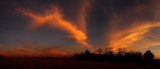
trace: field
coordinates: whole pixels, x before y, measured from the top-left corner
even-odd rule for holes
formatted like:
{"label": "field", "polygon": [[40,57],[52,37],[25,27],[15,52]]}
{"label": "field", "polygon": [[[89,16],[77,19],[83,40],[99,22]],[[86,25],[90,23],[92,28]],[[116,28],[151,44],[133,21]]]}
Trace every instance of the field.
{"label": "field", "polygon": [[159,64],[155,65],[145,65],[143,64],[129,63],[107,62],[91,61],[80,60],[66,59],[53,59],[31,58],[28,57],[24,58],[20,57],[22,58],[15,58],[11,57],[13,58],[5,58],[4,60],[4,58],[0,60],[0,69],[158,69],[160,68]]}

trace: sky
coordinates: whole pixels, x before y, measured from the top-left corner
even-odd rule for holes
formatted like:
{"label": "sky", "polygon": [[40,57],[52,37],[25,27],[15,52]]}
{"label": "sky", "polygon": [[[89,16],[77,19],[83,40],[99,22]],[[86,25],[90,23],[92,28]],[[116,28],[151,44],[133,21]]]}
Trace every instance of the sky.
{"label": "sky", "polygon": [[160,53],[159,55],[160,49],[160,4],[159,0],[0,0],[0,53],[2,54],[15,56],[13,55],[22,55],[26,54],[35,56],[36,55],[52,55],[57,56],[70,55],[74,53],[78,53],[84,51],[85,49],[89,49],[93,52],[99,48],[105,49],[106,48],[111,48],[114,52],[119,48],[125,48],[128,50],[138,51],[143,53],[147,50],[151,50],[155,55],[156,58],[160,58]]}

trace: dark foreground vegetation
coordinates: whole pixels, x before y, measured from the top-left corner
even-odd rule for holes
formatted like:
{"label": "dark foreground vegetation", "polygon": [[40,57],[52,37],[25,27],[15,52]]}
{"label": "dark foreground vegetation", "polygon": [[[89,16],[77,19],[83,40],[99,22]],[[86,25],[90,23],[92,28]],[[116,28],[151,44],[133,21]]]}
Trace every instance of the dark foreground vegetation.
{"label": "dark foreground vegetation", "polygon": [[160,60],[156,60],[152,58],[154,58],[154,56],[151,51],[145,51],[147,52],[143,54],[139,52],[126,52],[122,49],[120,49],[118,53],[114,54],[112,53],[114,52],[110,51],[109,50],[104,53],[101,52],[101,50],[97,50],[100,51],[96,54],[90,53],[90,51],[86,50],[84,53],[76,54],[70,58],[61,58],[43,57],[5,57],[1,56],[0,59],[0,69],[160,69]]}
{"label": "dark foreground vegetation", "polygon": [[86,60],[93,60],[97,61],[112,62],[131,62],[142,63],[149,64],[153,64],[155,63],[153,59],[154,58],[154,54],[149,50],[147,51],[143,54],[140,52],[131,51],[127,52],[126,49],[122,48],[120,48],[118,52],[119,53],[113,53],[113,51],[109,49],[106,49],[104,53],[102,49],[97,50],[97,53],[90,53],[89,49],[88,51],[87,49],[84,53],[76,54],[72,57],[73,59]]}

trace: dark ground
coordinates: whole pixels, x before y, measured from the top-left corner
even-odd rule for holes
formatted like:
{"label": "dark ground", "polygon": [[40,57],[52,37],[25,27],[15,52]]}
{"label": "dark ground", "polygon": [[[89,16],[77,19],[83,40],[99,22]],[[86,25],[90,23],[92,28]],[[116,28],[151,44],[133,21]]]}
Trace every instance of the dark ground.
{"label": "dark ground", "polygon": [[6,58],[2,58],[0,64],[0,69],[160,69],[160,65],[159,62],[158,64],[159,60],[155,60],[158,62],[155,64],[142,64],[122,62],[105,62],[95,61],[79,60],[68,59],[60,58],[49,59],[43,58],[39,58],[21,57],[22,58],[15,57],[9,58],[10,57]]}

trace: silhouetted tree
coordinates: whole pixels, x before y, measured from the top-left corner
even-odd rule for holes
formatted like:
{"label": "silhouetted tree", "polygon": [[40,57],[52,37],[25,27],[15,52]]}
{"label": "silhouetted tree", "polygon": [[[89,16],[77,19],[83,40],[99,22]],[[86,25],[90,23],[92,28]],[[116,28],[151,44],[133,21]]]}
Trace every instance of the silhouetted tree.
{"label": "silhouetted tree", "polygon": [[105,52],[104,54],[109,55],[113,55],[113,52],[111,48],[107,48],[106,47]]}
{"label": "silhouetted tree", "polygon": [[114,61],[115,60],[115,56],[111,48],[106,48],[105,50],[104,57],[106,61]]}
{"label": "silhouetted tree", "polygon": [[124,55],[125,51],[126,53],[126,48],[119,48],[118,51],[119,54]]}
{"label": "silhouetted tree", "polygon": [[100,48],[95,52],[98,52],[98,54],[102,54],[103,50]]}
{"label": "silhouetted tree", "polygon": [[144,58],[147,59],[153,59],[154,57],[153,53],[149,50],[148,51],[147,50],[145,54],[144,52]]}
{"label": "silhouetted tree", "polygon": [[148,63],[150,63],[154,57],[154,54],[149,50],[145,52],[144,55],[144,60]]}
{"label": "silhouetted tree", "polygon": [[90,51],[86,49],[85,54],[90,54]]}
{"label": "silhouetted tree", "polygon": [[134,61],[138,62],[142,61],[142,53],[140,52],[131,51],[129,52],[125,52],[124,55],[124,59],[129,62],[136,62]]}

